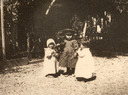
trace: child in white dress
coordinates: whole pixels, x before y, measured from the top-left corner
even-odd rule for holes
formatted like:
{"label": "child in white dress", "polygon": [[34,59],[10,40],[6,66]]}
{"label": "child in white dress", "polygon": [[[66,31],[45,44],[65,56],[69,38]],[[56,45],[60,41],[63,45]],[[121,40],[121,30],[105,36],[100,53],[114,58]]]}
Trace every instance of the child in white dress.
{"label": "child in white dress", "polygon": [[47,48],[44,48],[45,54],[44,59],[44,63],[43,72],[44,76],[51,75],[56,75],[57,73],[57,66],[58,68],[57,63],[57,59],[56,58],[58,54],[56,52],[54,48],[55,46],[56,45],[54,40],[52,39],[48,39],[47,42]]}
{"label": "child in white dress", "polygon": [[78,56],[78,60],[76,66],[75,73],[75,77],[78,78],[83,78],[87,79],[92,78],[92,74],[94,73],[94,61],[91,53],[89,48],[88,47],[84,41],[82,44],[81,42],[81,45],[77,52]]}

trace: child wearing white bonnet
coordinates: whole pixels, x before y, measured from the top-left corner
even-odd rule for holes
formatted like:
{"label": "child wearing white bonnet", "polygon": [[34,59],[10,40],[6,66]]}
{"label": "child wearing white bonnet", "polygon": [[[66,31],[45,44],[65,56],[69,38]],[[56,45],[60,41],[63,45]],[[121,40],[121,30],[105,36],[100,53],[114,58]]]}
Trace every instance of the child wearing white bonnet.
{"label": "child wearing white bonnet", "polygon": [[56,75],[58,70],[57,69],[57,61],[56,56],[58,55],[55,50],[56,49],[54,49],[56,44],[54,40],[52,39],[48,39],[46,45],[47,43],[47,48],[44,48],[45,54],[44,59],[44,63],[43,72],[44,76],[49,76],[50,75],[55,76]]}

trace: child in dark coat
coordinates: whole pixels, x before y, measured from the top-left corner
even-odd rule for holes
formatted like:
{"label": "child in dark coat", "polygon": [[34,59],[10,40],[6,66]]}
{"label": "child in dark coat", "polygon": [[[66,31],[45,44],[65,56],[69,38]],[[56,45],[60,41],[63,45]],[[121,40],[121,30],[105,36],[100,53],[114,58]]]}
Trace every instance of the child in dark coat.
{"label": "child in dark coat", "polygon": [[[76,40],[74,39],[73,38],[73,33],[70,29],[69,31],[66,31],[65,36],[64,43],[63,41],[64,48],[62,54],[60,55],[59,66],[64,67],[68,68],[67,69],[67,72],[64,74],[69,75],[70,75],[74,73],[75,68],[77,60],[77,57],[74,57],[74,53],[75,55],[77,48],[78,50],[78,44]],[[61,43],[60,45],[62,45]]]}

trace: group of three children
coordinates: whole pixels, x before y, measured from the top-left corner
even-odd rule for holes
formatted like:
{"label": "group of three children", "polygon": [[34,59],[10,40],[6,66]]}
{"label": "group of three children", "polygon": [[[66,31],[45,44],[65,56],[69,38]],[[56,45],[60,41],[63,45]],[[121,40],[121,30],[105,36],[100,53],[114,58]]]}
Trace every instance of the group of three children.
{"label": "group of three children", "polygon": [[[59,54],[56,52],[54,46],[55,48],[56,44],[55,41],[52,39],[48,39],[47,42],[47,48],[44,49],[45,51],[44,63],[43,72],[45,76],[49,75],[50,74],[56,74],[58,71],[58,64],[59,62],[59,66],[64,67],[68,68],[67,69],[67,73],[66,71],[65,74],[66,76],[74,74],[76,78],[83,78],[87,79],[91,78],[93,73],[94,73],[94,63],[92,55],[87,44],[87,41],[83,40],[80,40],[79,43],[74,39],[73,38],[73,33],[71,31],[67,31],[65,34],[65,38],[64,42],[63,42],[59,44],[56,45],[62,46],[61,45],[65,46],[64,47],[64,48],[61,54]],[[57,60],[57,57],[60,56],[59,60]]]}

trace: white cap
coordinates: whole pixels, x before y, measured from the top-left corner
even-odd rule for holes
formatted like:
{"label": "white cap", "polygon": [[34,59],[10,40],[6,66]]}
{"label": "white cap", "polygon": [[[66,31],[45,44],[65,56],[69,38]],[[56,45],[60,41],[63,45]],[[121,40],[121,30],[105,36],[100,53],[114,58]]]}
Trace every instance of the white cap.
{"label": "white cap", "polygon": [[55,46],[56,44],[54,40],[50,38],[50,39],[47,40],[47,48],[49,44],[53,43]]}

